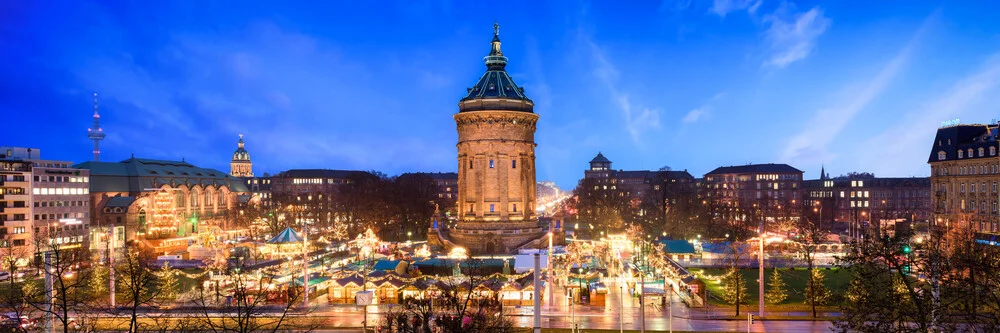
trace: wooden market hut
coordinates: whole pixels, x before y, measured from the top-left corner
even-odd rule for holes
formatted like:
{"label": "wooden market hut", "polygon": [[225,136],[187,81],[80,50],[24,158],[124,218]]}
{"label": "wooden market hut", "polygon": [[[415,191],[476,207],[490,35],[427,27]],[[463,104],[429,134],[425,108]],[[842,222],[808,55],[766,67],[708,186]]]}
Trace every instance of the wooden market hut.
{"label": "wooden market hut", "polygon": [[508,306],[517,306],[522,305],[522,292],[521,285],[515,281],[510,280],[504,283],[499,292],[503,302],[503,305]]}
{"label": "wooden market hut", "polygon": [[403,287],[407,285],[404,281],[397,276],[391,275],[381,280],[376,283],[376,295],[379,304],[396,304],[400,303],[401,294],[400,291]]}
{"label": "wooden market hut", "polygon": [[363,290],[362,284],[364,283],[364,279],[361,275],[353,274],[341,278],[335,279],[330,283],[327,296],[329,301],[332,303],[343,304],[354,304],[355,302],[354,296],[358,292]]}

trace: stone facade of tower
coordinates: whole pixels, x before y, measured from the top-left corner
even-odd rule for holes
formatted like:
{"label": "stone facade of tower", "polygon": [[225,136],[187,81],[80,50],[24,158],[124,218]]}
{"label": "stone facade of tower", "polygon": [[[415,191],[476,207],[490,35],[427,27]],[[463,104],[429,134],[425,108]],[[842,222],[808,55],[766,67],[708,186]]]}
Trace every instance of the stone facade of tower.
{"label": "stone facade of tower", "polygon": [[242,134],[239,134],[238,148],[234,151],[231,163],[231,168],[230,175],[236,177],[253,177],[252,164],[248,153],[244,147],[245,145]]}
{"label": "stone facade of tower", "polygon": [[547,230],[541,228],[535,215],[536,193],[535,147],[534,136],[539,116],[533,112],[533,104],[505,71],[506,59],[500,50],[500,43],[496,29],[490,54],[486,58],[487,71],[459,104],[459,112],[454,115],[458,133],[457,151],[458,173],[457,226],[448,231],[448,240],[455,245],[465,247],[473,253],[484,254],[510,253],[521,247],[533,247]]}

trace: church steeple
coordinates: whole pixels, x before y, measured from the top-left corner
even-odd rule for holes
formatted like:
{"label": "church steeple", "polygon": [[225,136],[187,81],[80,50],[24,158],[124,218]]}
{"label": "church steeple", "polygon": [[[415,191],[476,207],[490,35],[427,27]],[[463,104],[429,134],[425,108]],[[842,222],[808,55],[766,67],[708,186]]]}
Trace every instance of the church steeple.
{"label": "church steeple", "polygon": [[824,180],[827,179],[825,171],[825,166],[821,166],[821,175],[820,180]]}

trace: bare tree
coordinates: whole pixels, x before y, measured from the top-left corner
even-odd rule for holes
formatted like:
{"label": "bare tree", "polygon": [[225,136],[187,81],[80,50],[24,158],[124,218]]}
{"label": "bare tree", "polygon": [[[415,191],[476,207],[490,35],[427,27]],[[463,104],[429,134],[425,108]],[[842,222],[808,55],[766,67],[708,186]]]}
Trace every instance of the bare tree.
{"label": "bare tree", "polygon": [[[270,286],[273,281],[268,273],[262,270],[249,270],[247,266],[227,267],[216,267],[224,278],[226,285],[217,284],[211,289],[200,288],[194,302],[198,309],[198,321],[194,325],[199,330],[218,332],[253,332],[287,330],[308,331],[314,328],[314,323],[304,320],[291,320],[294,305],[301,301],[301,294],[290,286],[287,292],[287,299],[282,304],[273,304],[268,301],[272,292]],[[307,311],[299,315],[307,320]],[[308,287],[308,282],[306,278],[303,288]]]}
{"label": "bare tree", "polygon": [[52,316],[56,324],[60,325],[64,333],[76,328],[85,329],[92,329],[93,324],[87,321],[92,313],[90,293],[87,289],[90,274],[93,270],[88,268],[90,261],[90,250],[79,247],[72,248],[46,244],[43,240],[55,238],[43,237],[36,240],[36,248],[47,250],[51,257],[51,265],[41,264],[43,269],[47,269],[51,275],[53,291],[51,299],[43,297],[29,304],[36,310],[46,316]]}
{"label": "bare tree", "polygon": [[[30,318],[35,311],[29,304],[39,297],[41,289],[32,278],[18,279],[19,262],[23,262],[24,258],[29,258],[31,254],[26,247],[13,245],[12,238],[6,235],[0,242],[0,269],[9,274],[8,278],[0,287],[0,307],[7,313],[13,314],[14,319]],[[12,329],[19,332],[26,332],[31,327],[16,325]]]}
{"label": "bare tree", "polygon": [[119,279],[116,285],[117,293],[123,301],[121,309],[112,309],[112,314],[121,315],[123,311],[128,319],[129,332],[137,332],[144,329],[139,324],[140,310],[145,307],[149,307],[154,305],[160,291],[158,287],[158,277],[150,263],[152,258],[150,254],[142,251],[139,247],[131,245],[125,247],[123,256],[120,261],[116,262],[114,269]]}

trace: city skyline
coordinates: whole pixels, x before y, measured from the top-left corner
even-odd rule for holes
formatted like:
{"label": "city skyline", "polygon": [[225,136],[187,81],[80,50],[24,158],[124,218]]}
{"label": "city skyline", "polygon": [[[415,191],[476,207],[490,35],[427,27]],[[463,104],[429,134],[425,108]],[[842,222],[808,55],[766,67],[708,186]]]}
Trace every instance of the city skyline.
{"label": "city skyline", "polygon": [[244,135],[257,174],[308,168],[377,170],[392,174],[416,171],[455,172],[453,116],[459,100],[481,74],[494,20],[499,21],[509,71],[537,106],[538,180],[552,180],[564,189],[573,188],[592,157],[602,151],[620,170],[655,169],[667,165],[699,177],[719,166],[785,162],[805,171],[806,179],[818,178],[821,164],[833,175],[866,170],[881,176],[928,176],[926,160],[935,129],[943,121],[960,117],[964,123],[984,123],[996,117],[988,106],[997,102],[1000,68],[996,42],[1000,27],[987,19],[992,10],[941,4],[878,4],[859,14],[850,3],[716,1],[712,3],[677,2],[635,4],[627,8],[581,3],[547,3],[531,13],[503,7],[486,18],[476,14],[482,4],[436,3],[393,7],[380,16],[349,14],[356,11],[371,14],[378,10],[360,3],[316,8],[197,6],[182,3],[135,6],[67,2],[57,14],[38,4],[11,4],[0,30],[0,49],[6,49],[0,69],[7,74],[0,82],[0,110],[22,124],[11,131],[9,145],[41,148],[54,160],[90,161],[94,145],[85,134],[92,117],[93,92],[100,93],[101,124],[107,136],[101,144],[103,161],[120,161],[130,157],[184,160],[225,171],[240,133]]}

